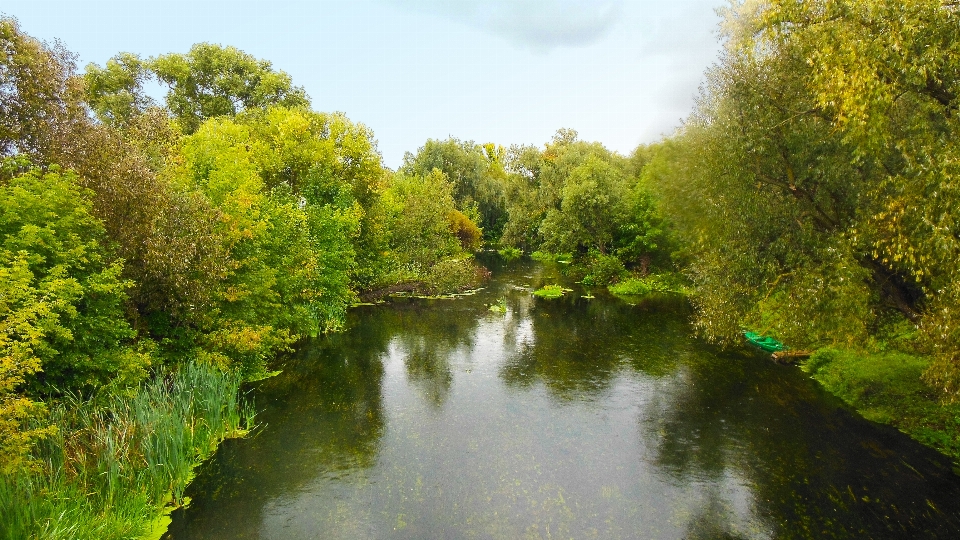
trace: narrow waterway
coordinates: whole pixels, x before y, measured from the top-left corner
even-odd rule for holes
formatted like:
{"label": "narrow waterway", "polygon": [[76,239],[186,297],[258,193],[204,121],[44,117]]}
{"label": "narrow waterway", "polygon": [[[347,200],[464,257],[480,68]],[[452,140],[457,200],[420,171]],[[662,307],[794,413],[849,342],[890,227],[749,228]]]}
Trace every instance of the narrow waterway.
{"label": "narrow waterway", "polygon": [[[304,344],[279,375],[252,389],[262,426],[255,437],[225,442],[188,490],[192,505],[175,513],[166,539],[592,538],[960,538],[960,481],[947,459],[891,429],[862,420],[793,367],[778,366],[757,355],[720,353],[692,338],[686,301],[673,297],[649,298],[635,305],[595,291],[592,300],[580,289],[557,301],[534,298],[531,289],[560,279],[548,268],[522,261],[494,271],[494,279],[478,294],[454,300],[402,299],[352,310],[347,331]],[[505,314],[488,309],[505,298]]]}

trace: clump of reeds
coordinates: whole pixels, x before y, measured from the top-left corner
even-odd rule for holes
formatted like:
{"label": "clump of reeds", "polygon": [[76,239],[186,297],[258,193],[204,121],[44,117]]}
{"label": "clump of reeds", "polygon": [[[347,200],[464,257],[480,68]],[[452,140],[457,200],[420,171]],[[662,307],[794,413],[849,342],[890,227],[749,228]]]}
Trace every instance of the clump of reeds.
{"label": "clump of reeds", "polygon": [[167,504],[180,505],[194,466],[210,455],[222,439],[243,434],[253,424],[252,404],[238,400],[240,377],[198,363],[189,363],[172,373],[156,378],[133,392],[107,393],[88,399],[68,397],[51,404],[48,421],[58,426],[57,434],[39,443],[34,454],[36,467],[0,477],[0,538],[78,539],[91,538],[101,540],[136,537],[144,534]]}

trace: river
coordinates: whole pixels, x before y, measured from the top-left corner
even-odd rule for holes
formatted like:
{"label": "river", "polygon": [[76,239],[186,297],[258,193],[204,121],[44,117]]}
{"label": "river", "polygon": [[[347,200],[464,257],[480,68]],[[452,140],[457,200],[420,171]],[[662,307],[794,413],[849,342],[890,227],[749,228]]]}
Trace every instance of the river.
{"label": "river", "polygon": [[[588,538],[960,538],[960,481],[948,459],[890,428],[866,422],[794,367],[776,365],[758,354],[720,352],[692,337],[687,302],[670,295],[629,302],[596,291],[590,299],[581,288],[557,300],[535,298],[531,289],[561,280],[555,269],[530,262],[493,263],[494,279],[479,293],[454,300],[398,298],[382,305],[353,308],[346,331],[305,343],[282,365],[282,374],[256,384],[251,393],[259,411],[260,428],[252,438],[225,441],[189,487],[190,507],[175,511],[166,539]],[[504,298],[506,313],[488,309]]]}

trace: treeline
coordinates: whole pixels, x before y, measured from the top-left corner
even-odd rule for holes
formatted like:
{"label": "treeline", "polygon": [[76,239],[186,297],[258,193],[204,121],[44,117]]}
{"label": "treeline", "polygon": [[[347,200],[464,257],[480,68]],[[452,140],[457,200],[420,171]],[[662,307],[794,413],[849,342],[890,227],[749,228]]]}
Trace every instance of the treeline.
{"label": "treeline", "polygon": [[581,141],[574,130],[562,129],[543,147],[527,145],[507,148],[489,143],[484,145],[452,139],[442,141],[430,140],[414,154],[408,153],[400,170],[405,174],[421,176],[433,171],[443,173],[453,184],[455,202],[459,210],[481,226],[485,240],[503,250],[518,250],[545,259],[559,259],[571,263],[569,273],[589,286],[614,283],[634,272],[643,275],[653,271],[670,271],[674,266],[674,257],[679,256],[678,247],[642,173],[649,156],[649,149],[641,147],[628,158],[612,152],[599,143]]}
{"label": "treeline", "polygon": [[649,148],[650,159],[643,173],[682,248],[696,312],[695,326],[704,338],[728,346],[742,344],[744,330],[770,336],[811,357],[801,367],[869,419],[894,426],[960,461],[960,222],[960,160],[958,108],[960,100],[960,5],[939,0],[909,2],[769,0],[737,3],[722,13],[725,45],[718,63],[709,71],[694,113],[674,136]]}

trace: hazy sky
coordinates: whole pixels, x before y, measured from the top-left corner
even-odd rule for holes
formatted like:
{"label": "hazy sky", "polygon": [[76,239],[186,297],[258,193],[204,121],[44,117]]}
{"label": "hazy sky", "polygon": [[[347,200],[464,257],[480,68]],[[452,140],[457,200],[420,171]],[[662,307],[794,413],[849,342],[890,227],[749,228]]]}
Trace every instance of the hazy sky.
{"label": "hazy sky", "polygon": [[480,142],[544,144],[558,128],[576,128],[582,139],[599,141],[622,154],[671,132],[689,112],[705,69],[716,60],[719,49],[716,8],[726,4],[725,0],[467,0],[238,1],[87,1],[3,0],[0,12],[18,18],[24,32],[44,40],[59,39],[77,55],[80,68],[91,62],[101,64],[121,50],[146,56],[187,51],[192,44],[203,41],[234,46],[273,63],[306,89],[316,110],[341,112],[373,129],[387,166],[397,167],[405,151],[415,151],[428,138],[454,137]]}

